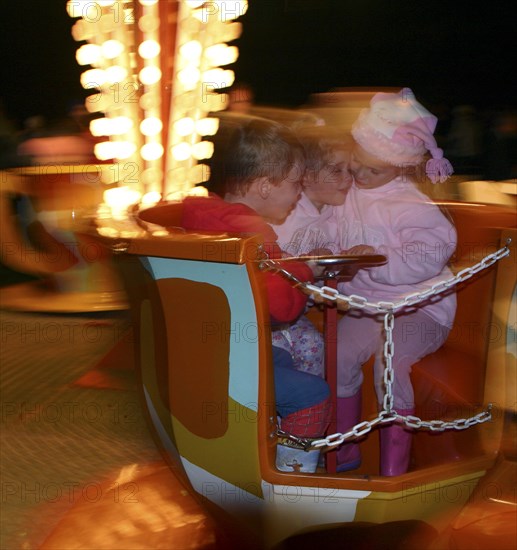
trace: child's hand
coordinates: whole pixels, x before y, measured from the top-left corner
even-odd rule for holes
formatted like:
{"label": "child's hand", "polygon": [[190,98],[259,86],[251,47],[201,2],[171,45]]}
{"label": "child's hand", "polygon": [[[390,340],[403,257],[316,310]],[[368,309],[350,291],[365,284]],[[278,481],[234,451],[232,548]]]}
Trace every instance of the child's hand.
{"label": "child's hand", "polygon": [[[314,261],[306,261],[306,263],[313,273],[314,277],[317,278],[321,277],[325,271],[326,267],[323,265],[319,265]],[[332,255],[332,251],[326,248],[316,248],[308,252],[306,256],[327,256]]]}
{"label": "child's hand", "polygon": [[321,277],[323,274],[326,268],[324,265],[319,265],[314,261],[307,261],[306,263],[311,270],[315,278]]}
{"label": "child's hand", "polygon": [[[309,266],[312,271],[315,278],[321,277],[324,273],[327,267],[323,265],[319,265],[314,261],[306,261],[307,265]],[[326,248],[316,248],[307,253],[308,256],[328,256],[332,255],[332,251]]]}
{"label": "child's hand", "polygon": [[347,250],[342,251],[341,254],[348,255],[368,255],[375,254],[376,252],[375,248],[371,246],[367,245],[356,245]]}

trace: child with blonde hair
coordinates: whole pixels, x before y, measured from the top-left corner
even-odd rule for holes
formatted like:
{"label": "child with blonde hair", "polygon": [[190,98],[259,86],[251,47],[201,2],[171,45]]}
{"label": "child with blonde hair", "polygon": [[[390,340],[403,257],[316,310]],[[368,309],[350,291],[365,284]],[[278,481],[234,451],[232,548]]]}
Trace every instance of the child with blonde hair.
{"label": "child with blonde hair", "polygon": [[[344,202],[352,181],[349,169],[351,138],[336,133],[325,127],[314,127],[298,131],[297,136],[304,149],[305,155],[305,171],[302,182],[302,195],[296,206],[284,222],[273,227],[278,236],[278,243],[283,251],[291,256],[310,255],[331,255],[339,252],[339,217],[337,210]],[[320,376],[324,376],[324,344],[322,335],[306,316],[302,316],[293,323],[273,332],[273,341],[277,346],[290,351],[293,356],[296,368]]]}

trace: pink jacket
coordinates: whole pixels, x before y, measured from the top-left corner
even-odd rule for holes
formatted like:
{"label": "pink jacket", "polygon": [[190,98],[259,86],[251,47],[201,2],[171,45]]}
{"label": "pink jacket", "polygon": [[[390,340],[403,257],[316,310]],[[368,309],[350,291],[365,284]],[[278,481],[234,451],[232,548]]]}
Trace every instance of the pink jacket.
{"label": "pink jacket", "polygon": [[278,243],[284,252],[294,256],[306,254],[317,248],[329,248],[334,254],[339,253],[338,225],[335,213],[336,207],[325,205],[320,213],[314,205],[303,192],[296,206],[282,225],[272,225],[273,229],[278,236]]}
{"label": "pink jacket", "polygon": [[[374,247],[378,253],[388,256],[388,263],[382,266],[360,270],[352,281],[339,284],[340,291],[348,295],[356,294],[374,301],[398,301],[404,296],[429,289],[436,282],[450,278],[452,274],[447,264],[456,247],[457,237],[454,226],[434,203],[411,183],[398,178],[377,189],[360,189],[353,185],[343,206],[339,207],[341,219],[340,236],[340,248],[345,251],[355,245],[366,244]],[[452,292],[434,303],[427,303],[422,309],[437,322],[448,327],[452,326],[456,309],[456,294]]]}

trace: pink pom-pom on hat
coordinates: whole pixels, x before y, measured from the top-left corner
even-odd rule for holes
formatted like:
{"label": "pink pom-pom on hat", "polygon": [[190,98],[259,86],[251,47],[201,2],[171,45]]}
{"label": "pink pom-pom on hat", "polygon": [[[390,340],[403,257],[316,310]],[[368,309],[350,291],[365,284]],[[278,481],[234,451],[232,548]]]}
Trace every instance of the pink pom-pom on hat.
{"label": "pink pom-pom on hat", "polygon": [[437,122],[437,118],[420,104],[416,99],[411,89],[405,87],[398,93],[378,93],[372,98],[369,109],[363,109],[352,128],[352,134],[357,143],[370,154],[390,164],[397,166],[415,165],[421,163],[427,150],[433,157],[426,163],[426,173],[433,183],[444,182],[453,172],[452,166],[448,160],[443,157],[443,151],[439,148],[433,135]]}

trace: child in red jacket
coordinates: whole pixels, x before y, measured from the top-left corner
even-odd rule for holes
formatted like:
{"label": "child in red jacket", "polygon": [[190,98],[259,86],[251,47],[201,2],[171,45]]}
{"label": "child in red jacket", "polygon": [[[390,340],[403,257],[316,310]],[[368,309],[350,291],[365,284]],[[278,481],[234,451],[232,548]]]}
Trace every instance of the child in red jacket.
{"label": "child in red jacket", "polygon": [[[215,163],[219,187],[224,189],[224,199],[214,195],[207,197],[191,197],[184,200],[182,227],[188,229],[262,234],[264,240],[264,247],[270,259],[281,258],[282,252],[276,242],[278,238],[269,223],[281,223],[294,207],[300,196],[304,165],[303,150],[290,130],[275,122],[247,117],[236,127],[220,150],[216,147]],[[322,378],[295,370],[291,355],[283,349],[273,346],[276,405],[283,430],[299,437],[322,438],[329,422],[331,410],[329,388]],[[272,324],[291,322],[304,313],[307,297],[282,276],[270,272],[264,274]],[[277,467],[284,471],[293,471],[292,463],[305,463],[300,471],[314,471],[319,451],[306,452],[279,445]],[[313,281],[312,270],[305,263],[289,262],[288,269],[301,281]]]}

